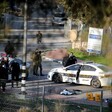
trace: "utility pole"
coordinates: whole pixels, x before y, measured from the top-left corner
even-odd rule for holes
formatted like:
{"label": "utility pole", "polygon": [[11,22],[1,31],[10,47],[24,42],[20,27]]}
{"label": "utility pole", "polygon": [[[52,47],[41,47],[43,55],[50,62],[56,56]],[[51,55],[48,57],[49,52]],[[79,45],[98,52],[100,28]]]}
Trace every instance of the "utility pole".
{"label": "utility pole", "polygon": [[23,48],[23,62],[27,63],[26,62],[26,61],[27,47],[27,0],[25,0],[24,11],[24,35]]}
{"label": "utility pole", "polygon": [[27,52],[27,0],[25,0],[24,9],[24,31],[23,44],[23,62],[22,71],[22,75],[21,88],[21,94],[26,94],[26,90],[25,85],[26,81],[25,77],[26,79],[26,62],[27,58],[26,60]]}

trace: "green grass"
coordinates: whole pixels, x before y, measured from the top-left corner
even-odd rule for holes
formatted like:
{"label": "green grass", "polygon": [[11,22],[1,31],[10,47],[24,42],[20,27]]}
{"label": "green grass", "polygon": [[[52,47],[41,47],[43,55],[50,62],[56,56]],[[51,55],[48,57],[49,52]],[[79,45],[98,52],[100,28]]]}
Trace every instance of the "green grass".
{"label": "green grass", "polygon": [[106,56],[95,54],[90,53],[92,54],[90,54],[85,51],[82,51],[75,49],[76,50],[70,49],[69,48],[68,52],[73,52],[74,55],[79,59],[85,61],[92,61],[98,63],[100,63],[106,65],[110,67],[112,67],[112,59],[108,58],[106,58]]}

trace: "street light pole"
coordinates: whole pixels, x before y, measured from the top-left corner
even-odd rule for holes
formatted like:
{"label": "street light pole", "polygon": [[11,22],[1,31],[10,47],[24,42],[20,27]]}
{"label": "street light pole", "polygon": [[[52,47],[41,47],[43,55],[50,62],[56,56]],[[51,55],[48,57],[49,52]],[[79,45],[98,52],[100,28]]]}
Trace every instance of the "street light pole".
{"label": "street light pole", "polygon": [[26,81],[25,77],[26,79],[26,63],[27,49],[27,0],[25,0],[24,9],[24,31],[23,44],[23,60],[22,73],[21,87],[21,94],[26,94],[26,88],[25,87]]}

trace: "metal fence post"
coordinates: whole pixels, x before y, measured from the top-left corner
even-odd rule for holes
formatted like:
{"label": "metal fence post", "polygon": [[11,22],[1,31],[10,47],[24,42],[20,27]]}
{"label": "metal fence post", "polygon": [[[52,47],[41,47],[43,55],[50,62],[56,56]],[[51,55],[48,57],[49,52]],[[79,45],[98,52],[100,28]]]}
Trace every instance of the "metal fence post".
{"label": "metal fence post", "polygon": [[21,94],[26,94],[26,86],[25,88],[26,80],[26,63],[23,63],[22,70],[22,74],[21,87]]}
{"label": "metal fence post", "polygon": [[44,99],[45,91],[45,87],[43,85],[42,97],[42,112],[44,112]]}
{"label": "metal fence post", "polygon": [[101,95],[100,108],[100,112],[103,112],[103,90],[101,90]]}

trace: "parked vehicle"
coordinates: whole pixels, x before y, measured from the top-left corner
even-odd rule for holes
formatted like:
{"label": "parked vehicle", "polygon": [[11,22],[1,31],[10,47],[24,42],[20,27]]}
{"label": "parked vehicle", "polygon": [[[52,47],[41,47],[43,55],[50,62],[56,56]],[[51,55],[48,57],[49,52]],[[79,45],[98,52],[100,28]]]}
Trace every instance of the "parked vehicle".
{"label": "parked vehicle", "polygon": [[61,5],[57,5],[57,6],[53,11],[52,24],[53,25],[64,25],[67,20],[67,19],[64,9]]}
{"label": "parked vehicle", "polygon": [[53,14],[61,14],[65,13],[64,8],[63,6],[59,5],[58,4],[54,10],[53,9]]}
{"label": "parked vehicle", "polygon": [[110,86],[112,83],[112,69],[111,69],[108,67],[104,65],[96,63],[91,62],[87,63],[83,63],[82,61],[82,63],[78,63],[65,67],[54,68],[50,70],[47,76],[48,80],[53,81],[56,83],[63,82],[67,82],[79,84],[90,85],[96,88],[98,88],[104,86]]}
{"label": "parked vehicle", "polygon": [[65,13],[61,13],[63,14],[54,14],[52,19],[52,23],[53,27],[55,25],[64,25],[67,20],[67,16],[66,18]]}

